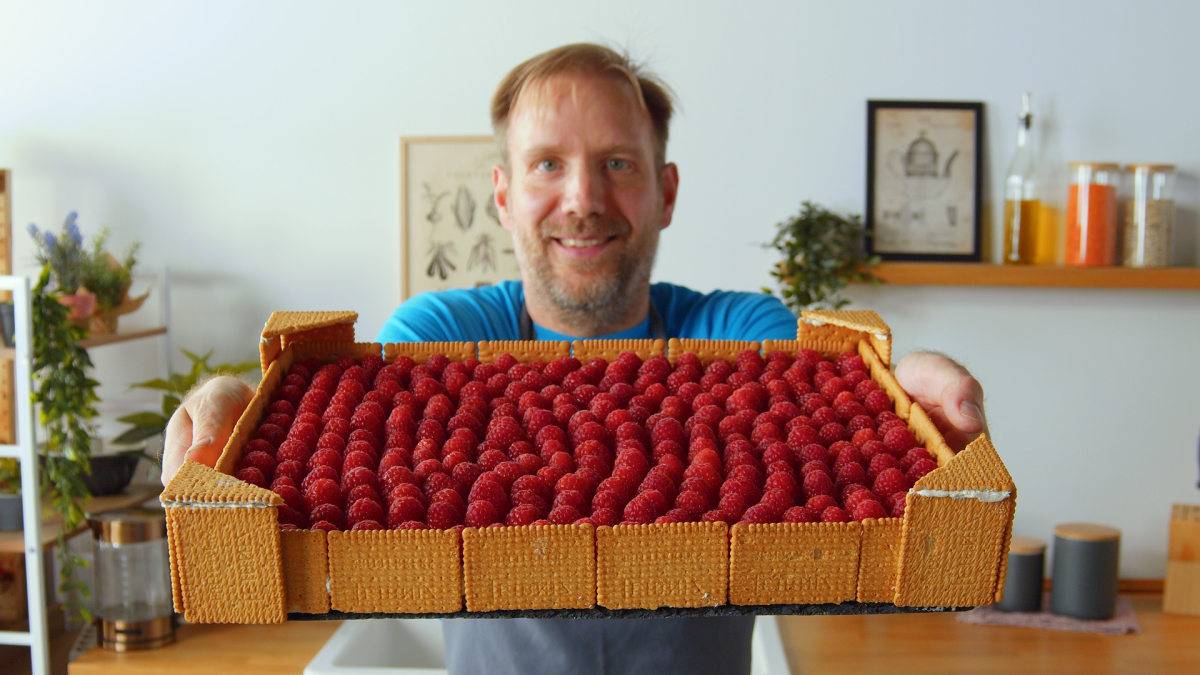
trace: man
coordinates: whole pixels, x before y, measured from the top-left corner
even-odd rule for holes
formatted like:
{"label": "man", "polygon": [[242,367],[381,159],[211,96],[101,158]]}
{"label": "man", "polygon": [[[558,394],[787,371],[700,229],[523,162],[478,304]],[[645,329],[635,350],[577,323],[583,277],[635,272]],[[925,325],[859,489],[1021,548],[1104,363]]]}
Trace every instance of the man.
{"label": "man", "polygon": [[[408,341],[683,337],[751,340],[795,338],[795,318],[778,300],[762,294],[726,293],[701,294],[675,285],[649,283],[660,231],[671,223],[679,181],[678,168],[664,160],[672,102],[666,88],[652,75],[606,47],[573,44],[539,55],[515,68],[501,84],[492,102],[493,123],[504,164],[493,169],[496,204],[502,225],[512,233],[523,280],[485,288],[419,295],[399,307],[378,336],[380,342]],[[741,673],[749,671],[752,617],[621,620],[458,620],[445,622],[447,661],[452,673],[609,673],[644,672]],[[235,378],[216,378],[187,398],[168,427],[163,478],[167,482],[185,458],[213,464],[250,396],[249,388]],[[981,387],[967,372],[945,357],[919,353],[902,358],[895,373],[907,390],[931,410],[951,443],[959,448],[984,429]]]}

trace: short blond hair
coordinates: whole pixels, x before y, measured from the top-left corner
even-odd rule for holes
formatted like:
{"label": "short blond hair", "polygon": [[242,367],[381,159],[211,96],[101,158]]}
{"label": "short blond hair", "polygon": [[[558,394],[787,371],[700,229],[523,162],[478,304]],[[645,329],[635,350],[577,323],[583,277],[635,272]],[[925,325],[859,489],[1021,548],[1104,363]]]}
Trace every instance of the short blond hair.
{"label": "short blond hair", "polygon": [[674,95],[669,86],[643,64],[633,61],[628,55],[604,46],[590,43],[577,43],[556,48],[533,57],[512,69],[500,83],[492,99],[491,110],[493,129],[505,166],[509,163],[506,135],[510,116],[519,97],[531,87],[543,83],[552,76],[565,73],[596,74],[617,78],[630,84],[642,106],[651,118],[655,140],[655,158],[660,169],[665,163],[669,124],[674,110]]}

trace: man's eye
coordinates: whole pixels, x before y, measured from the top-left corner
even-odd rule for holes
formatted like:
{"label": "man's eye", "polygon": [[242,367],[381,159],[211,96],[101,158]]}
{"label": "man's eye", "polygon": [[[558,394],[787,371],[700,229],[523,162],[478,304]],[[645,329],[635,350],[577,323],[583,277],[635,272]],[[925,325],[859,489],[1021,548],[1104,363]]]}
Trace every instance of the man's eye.
{"label": "man's eye", "polygon": [[538,168],[543,171],[553,171],[557,169],[559,165],[557,161],[553,159],[542,159],[538,164]]}
{"label": "man's eye", "polygon": [[628,169],[630,165],[628,161],[623,159],[608,159],[608,165],[609,169],[618,171]]}

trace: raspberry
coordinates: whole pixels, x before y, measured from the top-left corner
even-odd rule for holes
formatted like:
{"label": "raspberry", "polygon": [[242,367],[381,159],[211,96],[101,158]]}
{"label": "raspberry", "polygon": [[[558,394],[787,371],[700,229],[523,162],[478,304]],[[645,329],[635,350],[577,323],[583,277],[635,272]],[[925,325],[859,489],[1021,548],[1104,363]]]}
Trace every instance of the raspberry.
{"label": "raspberry", "polygon": [[856,462],[848,462],[835,466],[835,482],[838,489],[843,489],[848,485],[857,483],[860,484],[867,482],[867,476],[861,465]]}
{"label": "raspberry", "polygon": [[315,481],[308,486],[304,494],[304,501],[308,511],[310,512],[316,507],[323,504],[331,504],[336,505],[340,503],[342,494],[341,490],[335,482],[327,478],[323,478]]}
{"label": "raspberry", "polygon": [[933,461],[932,457],[924,447],[913,447],[899,459],[899,466],[902,471],[907,471],[919,460],[923,460]]}
{"label": "raspberry", "polygon": [[733,524],[737,519],[718,508],[706,512],[701,518],[701,522],[724,522],[728,524]]}
{"label": "raspberry", "polygon": [[[861,449],[868,442],[878,440],[876,432],[871,428],[864,427],[852,432],[851,443]],[[855,425],[855,420],[861,419],[861,417],[857,417],[851,420],[849,429]]]}
{"label": "raspberry", "polygon": [[426,510],[423,504],[415,498],[409,497],[403,497],[393,501],[389,507],[387,517],[388,526],[392,529],[398,529],[401,524],[411,521],[423,522],[426,518]]}
{"label": "raspberry", "polygon": [[356,467],[344,473],[342,477],[342,488],[348,491],[359,485],[370,485],[378,491],[378,482],[376,474],[370,470],[364,467]]}
{"label": "raspberry", "polygon": [[840,377],[834,376],[826,380],[820,387],[820,392],[822,396],[829,400],[833,400],[840,394],[844,392],[849,392],[850,389],[845,380]]}
{"label": "raspberry", "polygon": [[904,427],[897,427],[886,432],[883,439],[884,444],[889,453],[899,456],[918,445],[917,441],[910,430]]}
{"label": "raspberry", "polygon": [[768,476],[764,484],[764,490],[768,491],[773,490],[781,491],[795,499],[801,495],[801,490],[799,485],[794,476],[789,473],[783,472],[777,472]]}
{"label": "raspberry", "polygon": [[268,412],[272,414],[279,413],[294,417],[296,413],[296,409],[291,402],[281,399],[272,403],[268,409]]}
{"label": "raspberry", "polygon": [[505,525],[510,526],[527,526],[538,520],[542,515],[535,506],[527,505],[522,505],[513,507],[508,513],[505,520]]}
{"label": "raspberry", "polygon": [[758,504],[767,507],[771,511],[773,521],[778,521],[784,512],[795,505],[795,499],[785,491],[775,489],[765,491]]}
{"label": "raspberry", "polygon": [[759,504],[750,507],[741,516],[739,522],[750,524],[765,524],[779,521],[777,515],[769,506]]}
{"label": "raspberry", "polygon": [[815,495],[807,500],[804,505],[810,512],[813,516],[815,520],[819,520],[820,514],[827,508],[831,506],[837,506],[837,500],[831,495],[822,494]]}
{"label": "raspberry", "polygon": [[573,490],[567,490],[559,493],[554,499],[551,508],[553,509],[562,506],[569,506],[580,512],[584,511],[586,502],[584,496],[581,492]]}
{"label": "raspberry", "polygon": [[868,519],[880,519],[888,517],[888,514],[880,503],[874,500],[864,500],[853,509],[853,520],[860,521]]}
{"label": "raspberry", "polygon": [[883,500],[885,500],[895,493],[907,491],[911,487],[906,476],[898,469],[893,468],[884,470],[880,473],[873,483],[872,488],[875,493]]}
{"label": "raspberry", "polygon": [[321,522],[329,523],[339,530],[347,529],[347,519],[341,509],[334,505],[330,504],[322,504],[311,510],[310,519],[314,524],[313,528],[317,530],[317,525]]}
{"label": "raspberry", "polygon": [[293,440],[301,442],[310,447],[317,445],[318,436],[317,429],[312,423],[296,422],[289,430],[287,436],[287,440]]}
{"label": "raspberry", "polygon": [[[306,493],[311,485],[318,480],[327,479],[337,482],[340,476],[330,468],[325,466],[317,466],[307,472],[299,486],[302,493]],[[293,466],[298,463],[292,462]]]}
{"label": "raspberry", "polygon": [[830,455],[834,457],[834,467],[844,464],[861,464],[862,457],[858,449],[851,444],[842,441],[834,444],[830,447]]}
{"label": "raspberry", "polygon": [[864,443],[860,451],[861,456],[868,461],[875,456],[879,454],[886,454],[887,452],[885,447],[881,441],[875,440]]}
{"label": "raspberry", "polygon": [[892,403],[890,398],[886,392],[880,389],[876,389],[869,392],[863,399],[863,404],[865,408],[870,415],[877,416],[883,412],[892,410]]}
{"label": "raspberry", "polygon": [[581,517],[579,511],[573,507],[568,505],[563,505],[554,508],[550,513],[548,519],[553,524],[565,525],[572,524]]}
{"label": "raspberry", "polygon": [[673,502],[676,496],[677,490],[676,485],[666,474],[650,472],[638,487],[638,494],[653,490],[658,491],[665,498],[667,502]]}
{"label": "raspberry", "polygon": [[273,447],[277,447],[286,440],[286,430],[274,424],[264,423],[258,429],[256,435],[256,439],[265,441]]}
{"label": "raspberry", "polygon": [[624,510],[624,519],[630,523],[648,524],[667,511],[667,503],[661,494],[656,491],[651,490],[638,495],[627,504]]}
{"label": "raspberry", "polygon": [[426,495],[431,496],[443,490],[451,490],[457,492],[461,492],[463,487],[452,477],[448,473],[436,472],[430,474],[424,481],[422,488]]}
{"label": "raspberry", "polygon": [[250,466],[239,469],[235,474],[235,478],[244,482],[263,488],[267,488],[268,484],[266,478],[261,470],[256,467]]}
{"label": "raspberry", "polygon": [[710,499],[703,494],[693,491],[680,492],[675,501],[675,507],[685,510],[694,518],[698,518],[710,509],[711,503]]}
{"label": "raspberry", "polygon": [[800,523],[815,522],[813,516],[806,507],[796,506],[785,511],[781,519],[784,523]]}
{"label": "raspberry", "polygon": [[833,481],[826,472],[817,470],[805,475],[802,486],[802,493],[807,500],[817,495],[827,495],[831,496],[835,494]]}
{"label": "raspberry", "polygon": [[890,496],[887,501],[889,516],[897,518],[903,518],[905,514],[907,496],[908,492],[897,492]]}
{"label": "raspberry", "polygon": [[859,484],[851,484],[844,489],[842,503],[844,507],[848,512],[852,512],[857,505],[863,501],[878,501],[877,496],[863,485]]}
{"label": "raspberry", "polygon": [[592,511],[591,519],[596,526],[614,526],[620,522],[620,517],[616,510],[605,508]]}
{"label": "raspberry", "polygon": [[451,489],[444,489],[435,493],[430,499],[430,504],[441,503],[447,503],[452,505],[457,508],[460,512],[465,512],[466,503],[458,490]]}
{"label": "raspberry", "polygon": [[930,472],[936,469],[937,465],[933,461],[925,459],[918,459],[905,473],[906,478],[910,483],[914,484]]}
{"label": "raspberry", "polygon": [[357,450],[347,453],[342,464],[344,471],[348,471],[356,467],[364,467],[374,471],[377,469],[377,464],[371,455],[364,451],[360,450]]}
{"label": "raspberry", "polygon": [[360,499],[367,498],[372,500],[381,505],[384,504],[378,493],[372,486],[366,485],[359,485],[346,492],[343,503],[348,507]]}
{"label": "raspberry", "polygon": [[455,466],[451,472],[452,477],[461,485],[466,486],[471,486],[486,470],[478,464],[471,462],[464,462]]}
{"label": "raspberry", "polygon": [[382,507],[375,501],[369,498],[363,498],[354,502],[346,514],[346,520],[352,527],[360,521],[369,520],[378,522],[384,519],[384,515]]}
{"label": "raspberry", "polygon": [[718,504],[718,508],[726,515],[735,521],[741,518],[746,509],[755,502],[740,493],[731,493],[722,497]]}
{"label": "raspberry", "polygon": [[611,490],[606,490],[602,489],[597,491],[591,502],[591,510],[593,513],[601,509],[622,510],[627,500],[623,498],[618,492]]}
{"label": "raspberry", "polygon": [[468,502],[486,501],[493,505],[498,513],[506,511],[508,507],[508,500],[503,487],[498,483],[491,479],[482,477],[471,487],[468,498]]}
{"label": "raspberry", "polygon": [[849,518],[843,509],[836,506],[830,506],[822,511],[820,518],[821,522],[849,522]]}
{"label": "raspberry", "polygon": [[870,379],[865,379],[855,385],[854,390],[853,390],[856,397],[865,404],[865,398],[873,391],[879,390],[879,387],[877,383]]}
{"label": "raspberry", "polygon": [[387,498],[390,504],[402,498],[411,498],[415,499],[423,505],[429,504],[427,497],[416,484],[401,483],[394,488]]}
{"label": "raspberry", "polygon": [[253,451],[248,453],[244,454],[239,464],[239,468],[244,468],[253,467],[258,469],[266,479],[272,479],[277,461],[273,455],[262,451]]}
{"label": "raspberry", "polygon": [[[351,529],[354,531],[377,530],[381,530],[385,529],[384,526],[375,520],[368,519],[357,522]],[[417,523],[418,528],[411,528],[414,529],[424,529],[424,525]]]}

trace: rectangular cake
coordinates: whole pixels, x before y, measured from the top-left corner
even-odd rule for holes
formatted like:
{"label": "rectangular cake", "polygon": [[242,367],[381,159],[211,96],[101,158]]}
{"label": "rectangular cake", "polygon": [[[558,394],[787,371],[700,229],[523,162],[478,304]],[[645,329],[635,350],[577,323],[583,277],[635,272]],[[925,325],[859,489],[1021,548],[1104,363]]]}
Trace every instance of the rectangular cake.
{"label": "rectangular cake", "polygon": [[1000,598],[1016,488],[986,436],[956,454],[947,445],[925,411],[902,390],[890,371],[891,329],[872,311],[804,312],[795,340],[756,342],[681,340],[356,344],[353,312],[275,312],[260,341],[263,379],[214,469],[188,461],[165,490],[175,608],[192,622],[283,622],[289,614],[448,614],[504,610],[655,609],[857,602],[919,607],[977,606]]}

